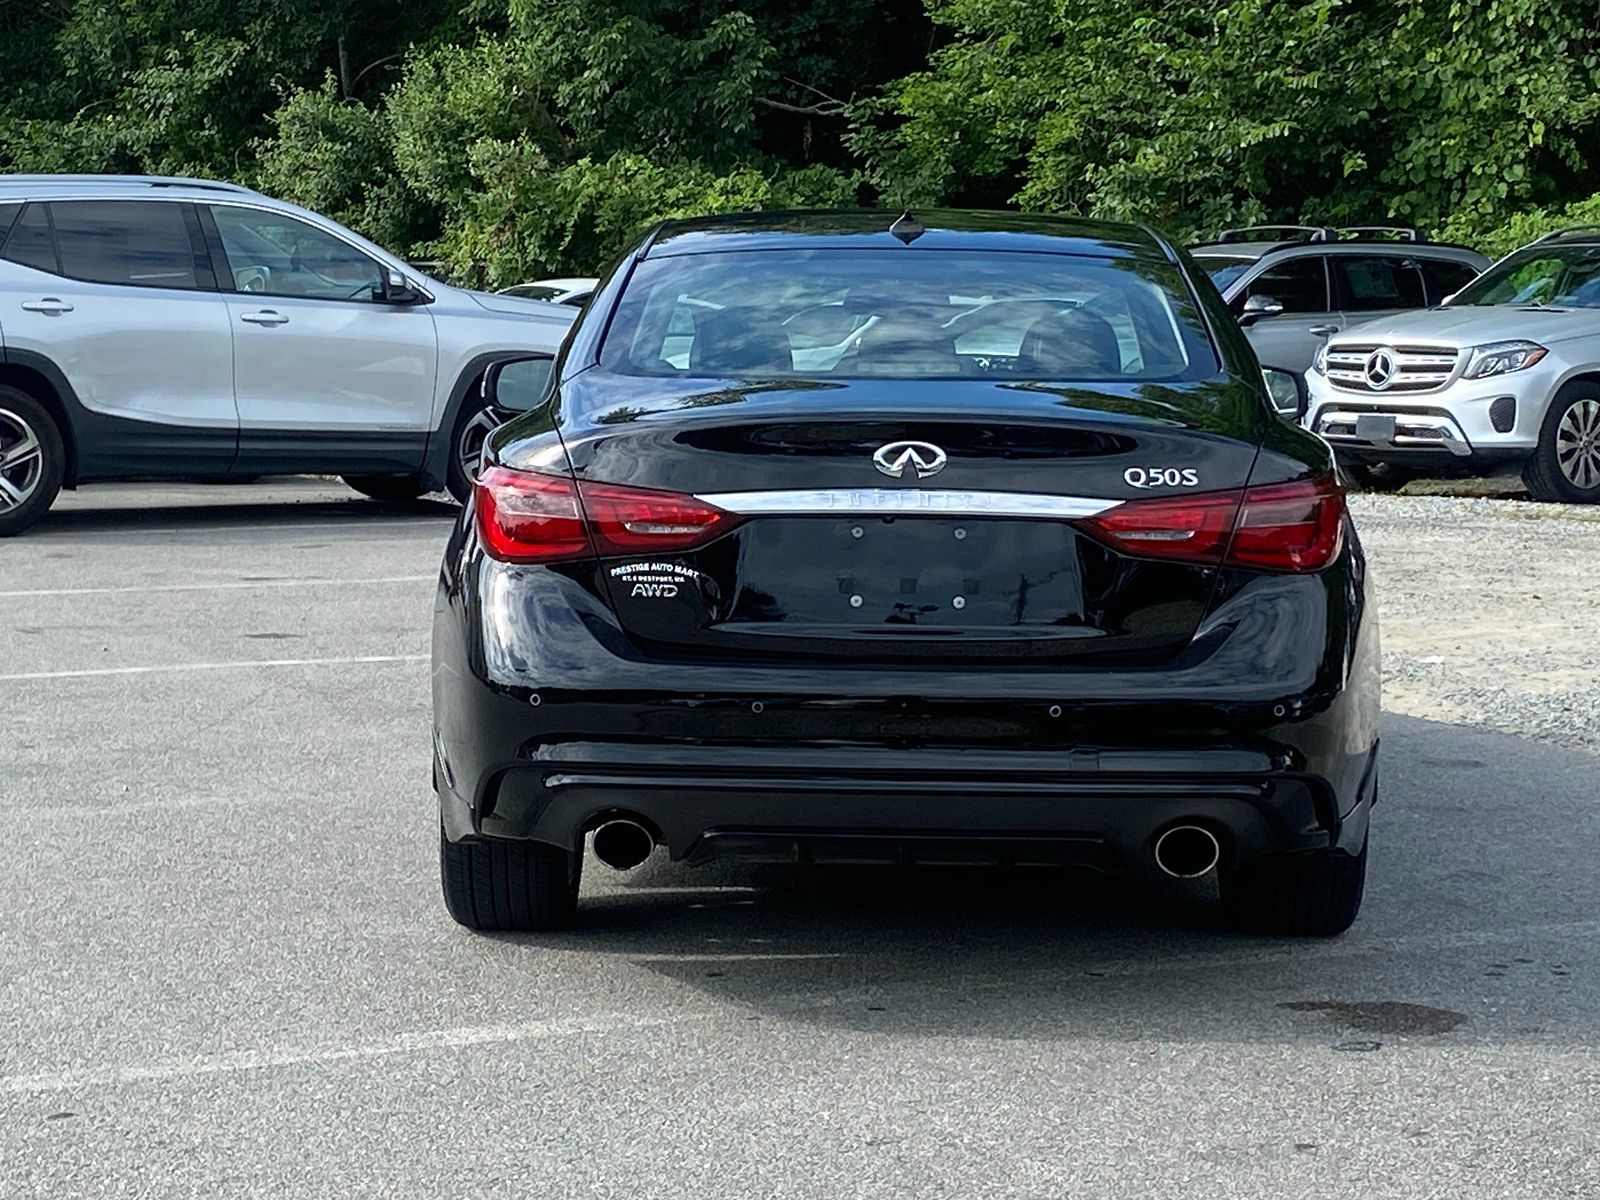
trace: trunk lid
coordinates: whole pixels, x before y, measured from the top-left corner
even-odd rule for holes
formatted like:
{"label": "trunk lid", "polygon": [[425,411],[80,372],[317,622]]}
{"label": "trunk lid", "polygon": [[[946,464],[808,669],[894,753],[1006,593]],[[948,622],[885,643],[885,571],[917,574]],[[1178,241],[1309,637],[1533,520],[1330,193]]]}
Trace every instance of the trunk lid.
{"label": "trunk lid", "polygon": [[782,382],[687,391],[682,382],[614,381],[591,371],[568,384],[563,409],[588,415],[564,422],[561,433],[579,479],[695,495],[744,518],[731,531],[693,552],[603,560],[599,569],[620,622],[631,637],[659,652],[739,658],[797,655],[828,659],[1060,659],[1090,656],[1167,657],[1188,643],[1208,606],[1216,573],[1212,567],[1133,557],[1108,548],[1072,521],[1132,498],[1219,491],[1245,486],[1264,430],[1265,410],[1252,390],[1230,382],[1073,388],[939,381]]}

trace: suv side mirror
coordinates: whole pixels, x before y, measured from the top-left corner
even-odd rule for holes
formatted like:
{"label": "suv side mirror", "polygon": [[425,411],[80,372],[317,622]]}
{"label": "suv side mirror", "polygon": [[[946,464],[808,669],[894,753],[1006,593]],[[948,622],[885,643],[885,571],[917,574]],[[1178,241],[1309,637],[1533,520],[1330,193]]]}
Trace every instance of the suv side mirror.
{"label": "suv side mirror", "polygon": [[1284,311],[1283,305],[1272,297],[1260,294],[1253,294],[1245,300],[1239,319],[1241,326],[1248,327],[1260,320],[1281,315]]}
{"label": "suv side mirror", "polygon": [[428,298],[426,294],[399,271],[386,268],[383,280],[382,302],[393,305],[412,305],[425,302]]}
{"label": "suv side mirror", "polygon": [[495,362],[486,371],[482,387],[484,398],[490,406],[511,412],[526,412],[538,407],[545,397],[554,361],[550,356],[531,357]]}
{"label": "suv side mirror", "polygon": [[1306,399],[1302,378],[1293,372],[1265,366],[1262,372],[1273,407],[1281,415],[1290,420],[1297,421],[1305,413]]}

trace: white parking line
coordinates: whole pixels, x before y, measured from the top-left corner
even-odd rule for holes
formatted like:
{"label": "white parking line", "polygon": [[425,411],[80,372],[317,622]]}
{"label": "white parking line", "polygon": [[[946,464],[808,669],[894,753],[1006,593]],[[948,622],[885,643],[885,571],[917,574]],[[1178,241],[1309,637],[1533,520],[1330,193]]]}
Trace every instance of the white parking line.
{"label": "white parking line", "polygon": [[204,1059],[158,1063],[142,1066],[103,1067],[53,1073],[0,1077],[0,1094],[113,1086],[296,1066],[378,1058],[407,1053],[568,1036],[603,1034],[708,1019],[705,1013],[676,1013],[654,1017],[614,1014],[583,1018],[555,1019],[512,1025],[443,1029],[404,1033],[369,1045],[293,1050],[231,1052]]}
{"label": "white parking line", "polygon": [[350,579],[318,578],[242,580],[228,582],[162,585],[137,585],[110,587],[12,590],[0,591],[0,598],[57,597],[146,593],[205,592],[220,590],[243,590],[261,588],[284,588],[330,586],[347,587],[429,582],[438,577],[432,574]]}
{"label": "white parking line", "polygon": [[279,668],[427,662],[429,655],[364,656],[333,658],[310,658],[197,663],[6,674],[0,675],[0,682],[12,682],[114,676],[133,676],[150,674],[266,668]]}

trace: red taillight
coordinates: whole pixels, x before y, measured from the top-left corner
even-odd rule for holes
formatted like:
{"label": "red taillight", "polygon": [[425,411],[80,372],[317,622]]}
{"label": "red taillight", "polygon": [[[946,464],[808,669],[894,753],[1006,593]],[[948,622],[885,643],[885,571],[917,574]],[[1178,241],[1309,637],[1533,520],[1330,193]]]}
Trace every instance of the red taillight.
{"label": "red taillight", "polygon": [[1248,488],[1227,559],[1230,564],[1272,570],[1299,572],[1317,571],[1328,565],[1340,552],[1346,507],[1343,490],[1332,478]]}
{"label": "red taillight", "polygon": [[1339,554],[1345,511],[1344,492],[1331,477],[1198,495],[1131,500],[1079,524],[1115,548],[1133,555],[1288,572],[1308,572],[1322,569]]}
{"label": "red taillight", "polygon": [[582,504],[601,555],[663,550],[684,550],[701,544],[731,527],[738,519],[732,514],[687,495],[615,485],[581,482],[579,486]]}
{"label": "red taillight", "polygon": [[572,478],[515,471],[500,467],[488,467],[481,472],[475,483],[477,526],[489,556],[507,562],[544,562],[588,556],[593,552]]}
{"label": "red taillight", "polygon": [[481,473],[475,485],[478,528],[487,553],[500,561],[528,563],[553,562],[584,557],[689,550],[710,540],[735,524],[737,517],[688,495],[609,484],[579,483],[568,477],[489,467]]}

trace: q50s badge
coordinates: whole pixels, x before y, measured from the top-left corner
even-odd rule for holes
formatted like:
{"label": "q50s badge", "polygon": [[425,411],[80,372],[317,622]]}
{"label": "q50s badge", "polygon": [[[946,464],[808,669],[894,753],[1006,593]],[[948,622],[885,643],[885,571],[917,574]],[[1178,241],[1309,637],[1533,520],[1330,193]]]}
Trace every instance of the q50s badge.
{"label": "q50s badge", "polygon": [[1123,473],[1124,480],[1132,487],[1142,489],[1149,489],[1161,487],[1194,487],[1200,485],[1197,470],[1193,468],[1151,468],[1131,467]]}

